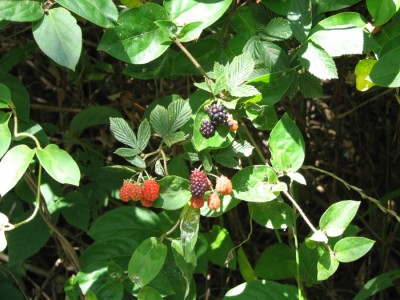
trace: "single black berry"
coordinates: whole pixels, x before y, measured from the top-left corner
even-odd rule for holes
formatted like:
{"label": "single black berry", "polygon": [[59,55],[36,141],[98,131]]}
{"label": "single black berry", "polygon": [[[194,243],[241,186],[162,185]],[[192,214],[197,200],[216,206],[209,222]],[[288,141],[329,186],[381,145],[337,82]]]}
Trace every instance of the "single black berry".
{"label": "single black berry", "polygon": [[194,170],[196,171],[193,171],[190,177],[190,191],[194,197],[200,197],[204,195],[207,190],[209,189],[209,185],[207,177],[207,175],[203,172],[199,170]]}
{"label": "single black berry", "polygon": [[227,117],[227,111],[225,106],[221,104],[214,104],[210,106],[208,110],[208,114],[210,118],[211,122],[214,126],[224,123]]}
{"label": "single black berry", "polygon": [[211,121],[207,119],[203,121],[200,128],[200,132],[203,137],[208,138],[209,138],[215,135],[215,129],[214,125],[210,122]]}

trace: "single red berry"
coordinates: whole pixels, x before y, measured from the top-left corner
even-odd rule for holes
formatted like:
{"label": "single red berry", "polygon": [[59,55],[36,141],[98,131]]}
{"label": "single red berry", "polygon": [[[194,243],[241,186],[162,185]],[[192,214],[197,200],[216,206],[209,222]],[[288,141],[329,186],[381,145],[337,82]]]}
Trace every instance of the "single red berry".
{"label": "single red berry", "polygon": [[234,132],[236,132],[239,126],[237,121],[235,120],[230,120],[229,122],[228,120],[228,125],[230,130]]}
{"label": "single red berry", "polygon": [[193,196],[198,197],[203,196],[206,191],[210,188],[209,185],[207,175],[203,172],[199,170],[195,169],[192,173],[190,177],[190,190]]}
{"label": "single red berry", "polygon": [[158,198],[159,194],[160,186],[155,179],[148,179],[144,181],[143,186],[143,199],[147,201],[154,201]]}
{"label": "single red berry", "polygon": [[221,202],[218,193],[214,192],[212,193],[211,193],[208,199],[208,207],[212,210],[217,210],[220,206]]}
{"label": "single red berry", "polygon": [[191,197],[190,202],[191,206],[196,209],[199,209],[204,206],[205,201],[204,199],[204,195],[200,196],[197,196],[199,197],[193,196]]}
{"label": "single red berry", "polygon": [[120,195],[119,197],[121,201],[127,202],[132,199],[132,193],[135,188],[133,183],[129,181],[125,181],[121,187],[120,190]]}
{"label": "single red berry", "polygon": [[132,186],[131,196],[131,200],[138,201],[143,199],[143,188],[137,184],[134,184],[133,188]]}
{"label": "single red berry", "polygon": [[227,177],[223,175],[222,175],[216,179],[216,191],[219,192],[224,195],[228,195],[231,194],[232,190],[232,184],[231,180]]}
{"label": "single red berry", "polygon": [[152,206],[154,201],[143,200],[142,198],[141,203],[141,205],[148,208]]}

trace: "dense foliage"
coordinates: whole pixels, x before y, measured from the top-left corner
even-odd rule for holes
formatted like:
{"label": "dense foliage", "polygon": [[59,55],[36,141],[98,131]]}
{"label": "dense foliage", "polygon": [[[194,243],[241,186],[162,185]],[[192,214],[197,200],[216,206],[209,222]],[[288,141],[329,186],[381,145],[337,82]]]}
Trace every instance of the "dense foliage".
{"label": "dense foliage", "polygon": [[229,0],[171,0],[150,2],[134,0],[2,0],[0,4],[0,274],[0,294],[8,299],[137,299],[365,299],[376,296],[380,299],[394,299],[400,295],[395,283],[400,277],[398,244],[399,215],[395,208],[400,195],[399,163],[400,1],[280,0],[233,2]]}

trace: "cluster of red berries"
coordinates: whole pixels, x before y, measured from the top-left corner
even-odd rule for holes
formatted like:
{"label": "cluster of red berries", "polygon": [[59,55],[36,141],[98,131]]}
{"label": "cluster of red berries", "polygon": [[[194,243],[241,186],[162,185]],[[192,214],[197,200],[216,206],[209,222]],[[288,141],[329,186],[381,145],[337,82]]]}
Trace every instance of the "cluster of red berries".
{"label": "cluster of red berries", "polygon": [[217,210],[221,205],[220,194],[225,195],[229,195],[232,191],[232,183],[229,178],[223,175],[218,177],[217,176],[215,188],[214,190],[212,184],[205,173],[197,169],[193,171],[190,177],[190,190],[192,195],[190,203],[194,209],[199,209],[204,206],[205,202],[205,192],[211,189],[212,191],[208,197],[207,202],[209,209],[213,210]]}
{"label": "cluster of red berries", "polygon": [[206,139],[210,138],[215,135],[216,127],[221,124],[225,122],[225,125],[229,126],[231,131],[236,131],[238,128],[238,121],[234,120],[231,114],[228,114],[226,107],[220,103],[216,103],[218,104],[208,105],[203,108],[208,112],[209,119],[205,119],[201,124],[200,128],[200,132]]}
{"label": "cluster of red berries", "polygon": [[125,181],[120,189],[120,200],[127,202],[131,200],[136,201],[141,201],[141,204],[146,207],[151,207],[154,201],[158,198],[159,194],[160,187],[156,180],[152,179],[148,179],[143,182],[143,186],[138,184],[130,181]]}

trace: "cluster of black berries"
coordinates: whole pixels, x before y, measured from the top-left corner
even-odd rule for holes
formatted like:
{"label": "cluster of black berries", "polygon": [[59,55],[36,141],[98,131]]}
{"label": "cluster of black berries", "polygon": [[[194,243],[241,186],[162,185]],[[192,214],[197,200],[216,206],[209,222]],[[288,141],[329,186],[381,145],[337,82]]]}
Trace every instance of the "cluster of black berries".
{"label": "cluster of black berries", "polygon": [[223,123],[227,120],[228,114],[225,106],[219,103],[220,104],[215,104],[208,106],[204,107],[208,112],[209,119],[204,120],[201,125],[200,130],[200,132],[204,138],[209,138],[215,135],[215,131],[217,126]]}

